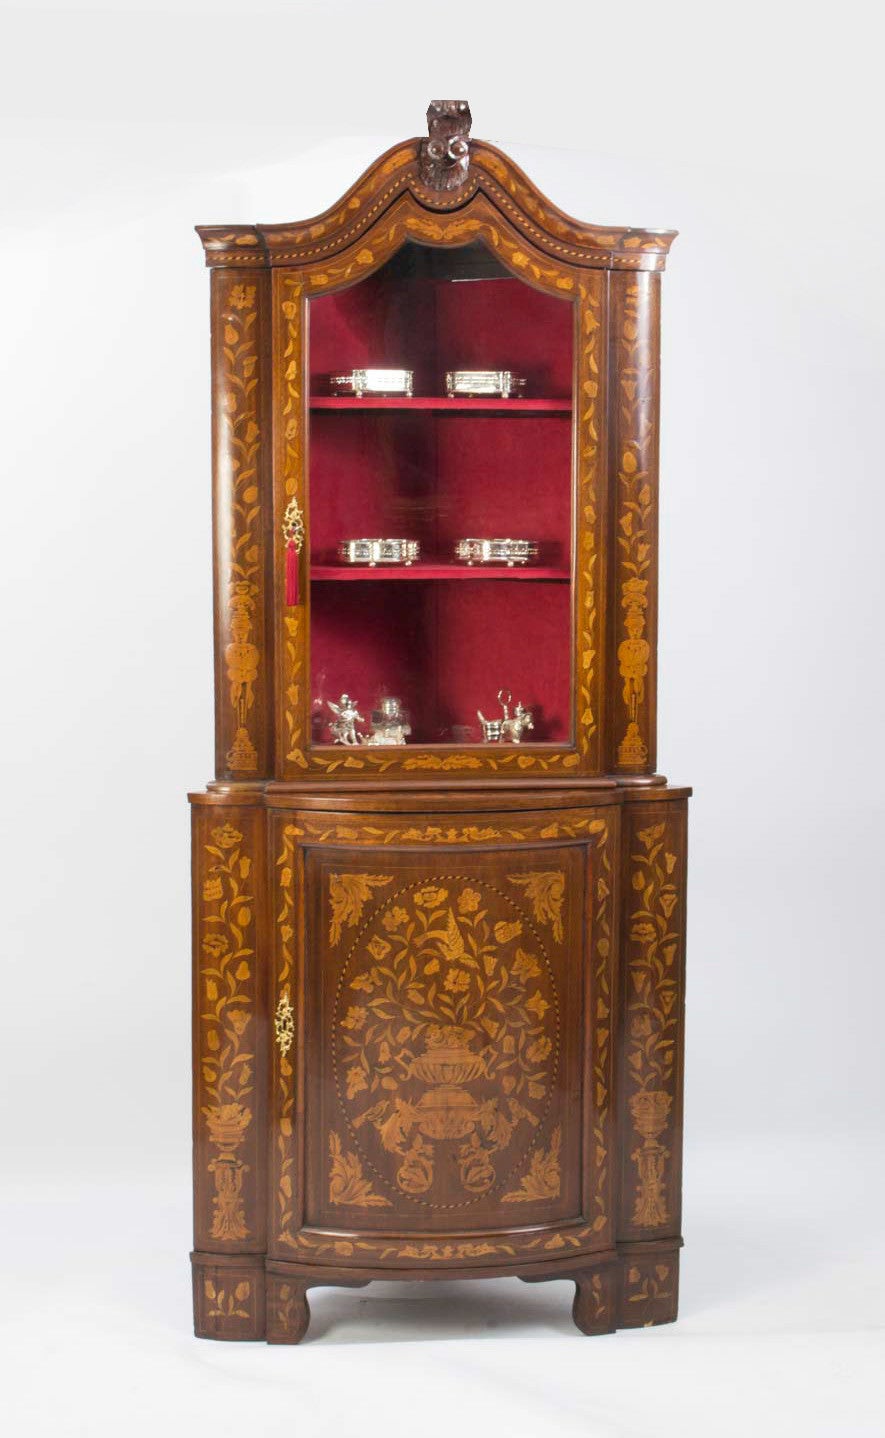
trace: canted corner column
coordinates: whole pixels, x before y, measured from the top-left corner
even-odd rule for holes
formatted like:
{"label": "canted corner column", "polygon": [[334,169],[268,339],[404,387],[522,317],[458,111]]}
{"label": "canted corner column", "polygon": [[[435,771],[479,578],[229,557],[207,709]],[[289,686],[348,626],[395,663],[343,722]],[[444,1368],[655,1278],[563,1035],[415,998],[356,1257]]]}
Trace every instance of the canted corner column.
{"label": "canted corner column", "polygon": [[617,1244],[620,1260],[619,1327],[674,1321],[677,1316],[681,1217],[687,802],[683,797],[659,802],[629,802],[624,807],[621,883],[620,1126],[621,1136]]}
{"label": "canted corner column", "polygon": [[265,1151],[266,979],[263,937],[265,926],[265,812],[262,805],[228,805],[205,798],[192,806],[193,874],[193,1034],[194,1056],[193,1107],[194,1221],[193,1279],[195,1332],[200,1336],[258,1339],[264,1335],[264,1261],[266,1246],[266,1155]]}
{"label": "canted corner column", "polygon": [[660,314],[660,275],[649,271],[614,271],[611,275],[610,310],[611,383],[610,387],[609,454],[612,536],[608,607],[610,698],[608,718],[608,771],[627,780],[653,775],[656,761],[658,533],[658,453]]}
{"label": "canted corner column", "polygon": [[215,616],[216,775],[219,779],[246,780],[273,775],[272,718],[272,626],[268,612],[270,586],[266,582],[271,517],[269,419],[269,276],[265,270],[220,268],[212,270],[213,477]]}

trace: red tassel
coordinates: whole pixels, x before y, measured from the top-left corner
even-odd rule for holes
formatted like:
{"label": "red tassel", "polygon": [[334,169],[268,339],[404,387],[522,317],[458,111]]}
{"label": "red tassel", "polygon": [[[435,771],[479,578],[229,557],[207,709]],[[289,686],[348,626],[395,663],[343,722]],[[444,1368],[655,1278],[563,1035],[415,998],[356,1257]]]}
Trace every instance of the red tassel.
{"label": "red tassel", "polygon": [[286,549],[286,606],[295,607],[299,602],[299,556],[293,540],[289,540]]}

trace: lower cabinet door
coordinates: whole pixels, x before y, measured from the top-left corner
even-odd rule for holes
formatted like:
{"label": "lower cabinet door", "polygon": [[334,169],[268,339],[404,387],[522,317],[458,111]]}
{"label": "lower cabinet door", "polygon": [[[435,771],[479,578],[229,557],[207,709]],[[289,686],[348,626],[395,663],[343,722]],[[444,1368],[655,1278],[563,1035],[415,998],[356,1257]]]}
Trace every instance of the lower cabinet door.
{"label": "lower cabinet door", "polygon": [[422,843],[420,847],[310,842],[299,823],[277,820],[279,893],[276,961],[271,1248],[280,1257],[355,1267],[521,1265],[571,1250],[577,1253],[611,1248],[612,922],[615,811],[583,811],[569,842],[531,842],[499,848]]}

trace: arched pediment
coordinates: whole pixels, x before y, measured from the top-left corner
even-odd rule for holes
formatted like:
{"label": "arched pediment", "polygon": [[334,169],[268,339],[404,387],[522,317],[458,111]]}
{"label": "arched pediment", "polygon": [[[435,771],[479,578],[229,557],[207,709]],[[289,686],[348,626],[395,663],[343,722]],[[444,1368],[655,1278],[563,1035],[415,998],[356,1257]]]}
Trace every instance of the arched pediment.
{"label": "arched pediment", "polygon": [[528,245],[569,265],[626,270],[662,270],[676,232],[589,224],[570,217],[553,204],[506,155],[488,143],[469,138],[470,114],[466,101],[433,102],[428,110],[429,138],[411,139],[393,147],[373,163],[338,202],[314,218],[288,224],[197,226],[209,266],[268,266],[317,264],[359,241],[404,194],[429,213],[469,213],[480,196],[497,209]]}

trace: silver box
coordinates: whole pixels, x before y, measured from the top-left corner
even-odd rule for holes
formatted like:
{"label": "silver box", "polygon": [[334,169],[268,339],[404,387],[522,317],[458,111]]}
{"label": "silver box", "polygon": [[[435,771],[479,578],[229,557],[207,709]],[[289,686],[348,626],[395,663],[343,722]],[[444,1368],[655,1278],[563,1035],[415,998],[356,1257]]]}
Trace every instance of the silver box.
{"label": "silver box", "polygon": [[359,397],[366,395],[382,395],[411,397],[413,393],[413,371],[405,369],[356,369],[347,374],[333,375],[329,376],[329,385],[332,393]]}
{"label": "silver box", "polygon": [[529,560],[537,557],[539,550],[537,542],[526,539],[496,538],[485,539],[479,538],[465,538],[458,541],[455,546],[455,557],[468,564],[501,564],[506,566],[523,565]]}
{"label": "silver box", "polygon": [[521,392],[525,386],[525,379],[517,376],[509,371],[479,370],[456,370],[446,372],[446,389],[448,397],[480,397],[484,396],[508,398]]}
{"label": "silver box", "polygon": [[418,541],[401,538],[360,538],[342,541],[339,545],[339,557],[346,562],[352,564],[363,564],[373,567],[379,564],[403,565],[407,566],[420,557],[420,546]]}

